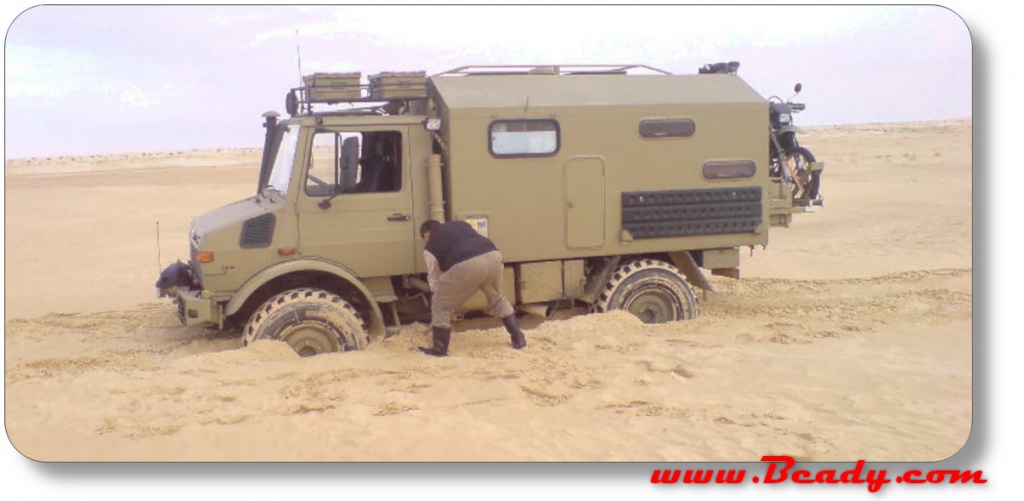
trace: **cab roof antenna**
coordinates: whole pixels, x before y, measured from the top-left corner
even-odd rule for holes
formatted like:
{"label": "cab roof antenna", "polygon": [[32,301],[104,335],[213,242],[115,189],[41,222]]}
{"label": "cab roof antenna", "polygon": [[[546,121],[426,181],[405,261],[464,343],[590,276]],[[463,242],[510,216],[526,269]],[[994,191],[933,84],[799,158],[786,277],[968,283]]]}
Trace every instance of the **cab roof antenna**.
{"label": "cab roof antenna", "polygon": [[300,46],[299,31],[297,28],[295,32],[296,34],[296,42],[297,64],[298,68],[299,86],[303,85],[303,82],[301,66],[301,55]]}

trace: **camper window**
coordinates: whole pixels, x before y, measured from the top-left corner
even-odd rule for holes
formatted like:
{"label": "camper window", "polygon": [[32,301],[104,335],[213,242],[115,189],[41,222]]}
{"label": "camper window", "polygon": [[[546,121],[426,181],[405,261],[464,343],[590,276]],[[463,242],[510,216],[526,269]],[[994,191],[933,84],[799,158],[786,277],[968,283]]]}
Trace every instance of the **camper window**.
{"label": "camper window", "polygon": [[491,123],[489,133],[489,146],[491,154],[496,157],[552,156],[558,153],[560,145],[560,130],[557,122],[549,119],[525,119],[523,120],[499,120]]}
{"label": "camper window", "polygon": [[671,119],[652,119],[642,120],[639,125],[639,131],[641,136],[645,138],[680,137],[687,137],[692,136],[695,132],[695,123],[692,119],[686,118],[675,118]]}

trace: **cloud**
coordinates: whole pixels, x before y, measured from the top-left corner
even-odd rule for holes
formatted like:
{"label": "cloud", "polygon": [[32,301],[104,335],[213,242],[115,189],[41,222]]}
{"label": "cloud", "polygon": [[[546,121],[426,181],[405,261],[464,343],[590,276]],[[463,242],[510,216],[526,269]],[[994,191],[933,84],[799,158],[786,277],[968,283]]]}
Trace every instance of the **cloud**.
{"label": "cloud", "polygon": [[69,99],[92,100],[112,95],[121,105],[129,107],[153,107],[179,95],[180,91],[170,84],[151,86],[121,79],[113,72],[104,70],[99,60],[91,55],[77,49],[40,47],[21,45],[8,45],[6,53],[6,98],[13,101],[30,100],[37,105],[52,107],[64,107]]}
{"label": "cloud", "polygon": [[437,72],[453,65],[476,64],[648,64],[677,72],[681,63],[688,71],[694,60],[704,62],[730,57],[740,49],[785,47],[840,38],[871,28],[888,26],[914,16],[914,8],[879,6],[546,6],[403,6],[310,7],[300,10],[281,10],[281,23],[253,35],[249,42],[253,46],[283,42],[302,45],[303,66],[334,69],[340,62],[362,61],[362,65],[378,60],[422,61],[419,68]]}
{"label": "cloud", "polygon": [[85,81],[96,65],[94,59],[87,54],[73,49],[59,48],[45,48],[13,44],[8,44],[5,56],[6,79],[5,84],[7,98],[65,98],[80,90]]}
{"label": "cloud", "polygon": [[229,26],[259,22],[268,18],[262,11],[257,10],[253,11],[249,10],[239,12],[236,8],[231,10],[217,10],[204,19],[206,23],[218,26]]}
{"label": "cloud", "polygon": [[113,88],[113,92],[119,96],[121,104],[130,107],[143,108],[155,106],[175,97],[180,93],[169,85],[163,85],[155,89],[144,89],[133,83],[125,84],[121,89]]}
{"label": "cloud", "polygon": [[298,30],[303,36],[327,40],[356,37],[394,48],[419,48],[483,52],[512,45],[534,53],[545,51],[591,53],[593,44],[626,48],[651,44],[663,51],[670,47],[688,47],[709,48],[744,45],[770,46],[823,37],[835,37],[873,23],[889,23],[905,14],[896,10],[876,7],[799,7],[645,6],[407,6],[325,7],[306,11],[305,19],[292,26],[273,29],[257,35],[253,40],[257,44],[280,38],[293,38]]}

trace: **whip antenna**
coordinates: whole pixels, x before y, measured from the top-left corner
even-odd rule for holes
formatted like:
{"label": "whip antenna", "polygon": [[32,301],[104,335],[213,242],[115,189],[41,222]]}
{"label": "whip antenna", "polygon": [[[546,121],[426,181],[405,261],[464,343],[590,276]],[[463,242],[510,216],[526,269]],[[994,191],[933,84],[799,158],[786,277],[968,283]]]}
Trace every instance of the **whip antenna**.
{"label": "whip antenna", "polygon": [[297,30],[295,31],[296,37],[296,48],[298,69],[299,83],[300,87],[303,84],[301,65],[301,56],[299,35],[299,31]]}

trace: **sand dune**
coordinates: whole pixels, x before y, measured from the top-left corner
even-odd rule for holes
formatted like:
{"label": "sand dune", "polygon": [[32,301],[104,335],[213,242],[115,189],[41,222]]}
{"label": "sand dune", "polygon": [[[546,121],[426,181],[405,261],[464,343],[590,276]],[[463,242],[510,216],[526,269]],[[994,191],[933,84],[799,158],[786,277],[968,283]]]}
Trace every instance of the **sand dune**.
{"label": "sand dune", "polygon": [[[972,369],[971,122],[952,122],[811,128],[802,141],[826,162],[824,212],[796,217],[792,228],[773,230],[769,247],[743,255],[743,280],[713,278],[718,292],[704,297],[699,320],[650,327],[621,312],[589,316],[560,311],[553,319],[526,318],[529,349],[510,350],[501,326],[487,319],[460,323],[448,359],[425,358],[414,347],[427,344],[426,325],[408,325],[401,334],[359,352],[300,359],[282,343],[260,342],[241,350],[238,334],[180,327],[169,303],[155,300],[153,285],[159,265],[186,255],[185,234],[191,216],[253,192],[258,152],[245,149],[6,162],[5,419],[9,438],[22,453],[37,460],[528,461],[755,461],[765,454],[788,455],[804,461],[937,461],[956,453],[970,434]],[[155,222],[162,228],[158,264]]]}

